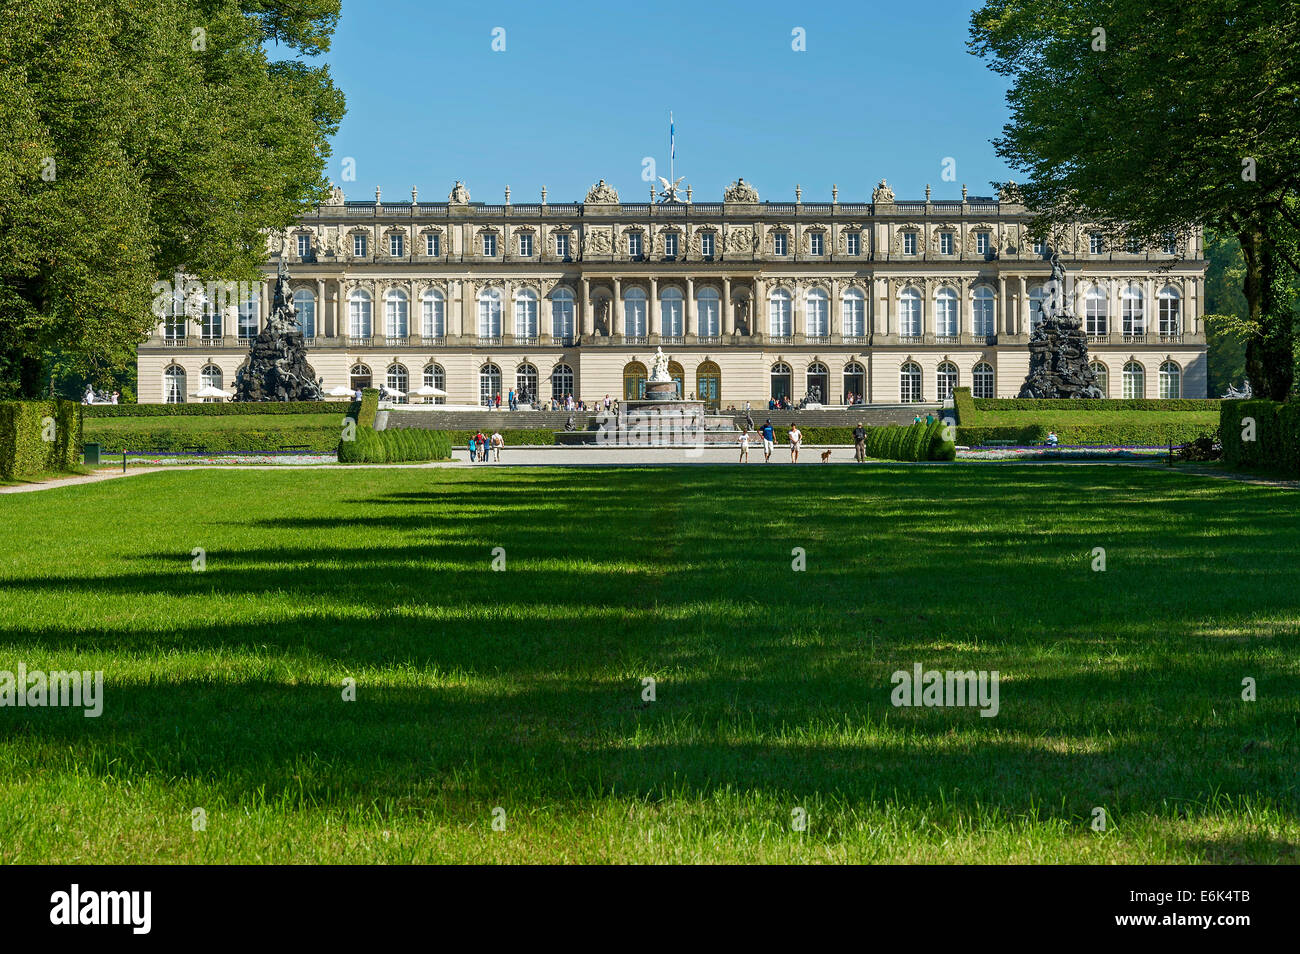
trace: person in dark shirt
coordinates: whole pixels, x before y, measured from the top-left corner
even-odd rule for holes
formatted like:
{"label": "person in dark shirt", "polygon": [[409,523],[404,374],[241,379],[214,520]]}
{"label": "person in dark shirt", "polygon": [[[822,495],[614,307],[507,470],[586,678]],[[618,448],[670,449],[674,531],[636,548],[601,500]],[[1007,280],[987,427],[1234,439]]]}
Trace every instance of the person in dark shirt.
{"label": "person in dark shirt", "polygon": [[775,434],[770,419],[768,419],[761,431],[765,457],[765,462],[770,462],[770,458],[773,451]]}
{"label": "person in dark shirt", "polygon": [[855,460],[858,462],[864,462],[865,458],[865,430],[861,422],[859,422],[853,432],[853,436],[855,445]]}

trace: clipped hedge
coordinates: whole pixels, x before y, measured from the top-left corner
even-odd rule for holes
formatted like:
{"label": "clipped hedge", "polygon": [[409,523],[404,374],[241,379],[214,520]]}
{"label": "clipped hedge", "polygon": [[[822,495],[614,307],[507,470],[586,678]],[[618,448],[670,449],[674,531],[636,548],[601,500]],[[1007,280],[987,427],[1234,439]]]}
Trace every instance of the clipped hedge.
{"label": "clipped hedge", "polygon": [[953,391],[954,408],[958,423],[974,423],[976,416],[976,405],[969,387],[955,387]]}
{"label": "clipped hedge", "polygon": [[180,453],[200,448],[203,454],[262,453],[278,451],[287,445],[305,445],[311,453],[332,453],[339,440],[340,428],[313,426],[259,426],[250,422],[245,426],[199,431],[168,426],[161,420],[157,427],[136,428],[98,433],[91,431],[91,437],[103,444],[107,452],[128,451],[134,453]]}
{"label": "clipped hedge", "polygon": [[[33,476],[45,472],[74,470],[80,464],[82,416],[80,404],[65,400],[0,402],[0,477],[6,480]],[[45,424],[52,424],[52,432]]]}
{"label": "clipped hedge", "polygon": [[1045,443],[1050,430],[1054,430],[1061,445],[1131,445],[1164,447],[1171,443],[1176,446],[1192,442],[1212,432],[1214,427],[1195,423],[1185,424],[1169,423],[1147,424],[1119,421],[1092,425],[1069,425],[1050,427],[1040,424],[1027,424],[1019,426],[958,426],[957,431],[957,443],[967,446],[981,446],[990,441],[1010,441],[1017,445],[1033,445]]}
{"label": "clipped hedge", "polygon": [[1222,401],[1220,428],[1224,461],[1232,467],[1274,470],[1300,477],[1300,403],[1252,399]]}
{"label": "clipped hedge", "polygon": [[[1218,399],[998,399],[970,399],[974,411],[1092,410],[1102,412],[1129,411],[1172,411],[1217,410],[1222,403]],[[965,390],[969,395],[969,389],[954,389],[954,401],[958,390]]]}
{"label": "clipped hedge", "polygon": [[349,416],[353,416],[359,427],[373,428],[378,410],[379,392],[374,388],[368,388],[362,390],[362,399],[358,408],[354,403],[349,412]]}
{"label": "clipped hedge", "polygon": [[343,411],[348,401],[302,401],[298,402],[233,402],[211,403],[155,404],[83,405],[83,413],[86,418],[201,417],[240,415],[283,415],[329,413]]}
{"label": "clipped hedge", "polygon": [[[943,440],[944,424],[941,420],[908,425],[886,425],[867,427],[865,444],[867,456],[876,459],[904,461],[950,461],[955,459],[955,443]],[[820,444],[853,444],[852,428],[812,428],[802,429],[805,445]],[[788,429],[777,429],[778,441],[788,441]]]}
{"label": "clipped hedge", "polygon": [[451,458],[451,441],[448,432],[410,428],[376,431],[372,428],[357,426],[354,441],[338,441],[337,447],[339,463],[387,463],[444,460]]}

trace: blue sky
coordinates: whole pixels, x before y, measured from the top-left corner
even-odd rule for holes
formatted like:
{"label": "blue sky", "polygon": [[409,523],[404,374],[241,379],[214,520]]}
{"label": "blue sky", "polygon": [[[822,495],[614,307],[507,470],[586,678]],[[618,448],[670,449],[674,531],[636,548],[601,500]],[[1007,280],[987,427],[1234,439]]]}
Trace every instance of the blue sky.
{"label": "blue sky", "polygon": [[[989,181],[1009,176],[990,143],[1007,118],[1003,81],[965,49],[971,5],[940,0],[880,4],[759,2],[570,2],[438,3],[427,0],[347,0],[328,61],[349,103],[327,172],[354,199],[372,199],[376,185],[390,201],[408,200],[414,184],[424,201],[443,201],[455,178],[464,179],[475,201],[500,202],[508,184],[515,203],[536,202],[544,184],[551,202],[581,200],[590,184],[603,177],[628,201],[647,201],[649,183],[642,179],[644,157],[654,157],[659,175],[668,175],[668,113],[676,121],[677,169],[699,201],[715,201],[738,175],[753,183],[765,200],[793,201],[797,182],[806,201],[829,201],[832,182],[838,184],[841,201],[866,201],[876,181],[886,176],[900,198],[920,198],[928,181],[936,198],[957,198],[964,181],[973,195],[992,194]],[[343,159],[355,159],[356,181],[341,181]],[[805,30],[806,52],[792,50],[794,28]],[[955,159],[956,181],[942,181],[944,159]],[[505,51],[493,51],[493,30],[504,28]]]}

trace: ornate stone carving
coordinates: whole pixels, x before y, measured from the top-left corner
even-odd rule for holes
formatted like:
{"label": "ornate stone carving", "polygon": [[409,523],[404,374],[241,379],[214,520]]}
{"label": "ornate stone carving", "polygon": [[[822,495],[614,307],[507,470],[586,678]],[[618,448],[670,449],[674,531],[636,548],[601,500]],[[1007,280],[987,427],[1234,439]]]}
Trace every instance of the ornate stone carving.
{"label": "ornate stone carving", "polygon": [[894,254],[902,254],[903,250],[903,235],[910,233],[918,235],[917,248],[919,249],[923,246],[920,239],[921,231],[918,227],[912,226],[904,226],[895,230],[891,247]]}
{"label": "ornate stone carving", "polygon": [[975,228],[969,230],[966,237],[966,251],[971,254],[975,254],[977,250],[977,236],[981,233],[989,235],[989,251],[995,250],[997,246],[996,235],[993,229],[985,227]]}
{"label": "ornate stone carving", "polygon": [[756,204],[760,201],[758,192],[749,184],[744,182],[743,178],[738,178],[733,184],[724,191],[724,203],[733,203]]}
{"label": "ornate stone carving", "polygon": [[1000,186],[998,192],[998,198],[1000,203],[1008,203],[1023,204],[1024,199],[1019,187],[1014,180],[1008,180]]}
{"label": "ornate stone carving", "polygon": [[857,233],[860,235],[859,244],[859,250],[860,254],[866,254],[866,234],[861,225],[857,223],[855,223],[842,227],[839,231],[836,245],[839,252],[843,254],[847,254],[848,250],[847,238],[850,233]]}
{"label": "ornate stone carving", "polygon": [[956,233],[956,229],[949,227],[941,227],[933,230],[931,234],[930,245],[931,250],[936,253],[940,253],[941,243],[941,234],[948,234],[953,236],[953,241],[952,245],[953,253],[957,251],[959,245]]}
{"label": "ornate stone carving", "polygon": [[681,247],[681,230],[672,226],[667,226],[656,230],[654,237],[654,254],[657,256],[666,256],[666,236],[671,233],[679,235],[679,255]]}
{"label": "ornate stone carving", "polygon": [[600,179],[597,183],[590,188],[585,199],[585,204],[619,204],[620,200],[616,189],[606,183],[604,179]]}
{"label": "ornate stone carving", "polygon": [[1043,317],[1031,334],[1029,342],[1029,372],[1019,394],[1023,398],[1102,398],[1095,373],[1090,366],[1087,351],[1087,337],[1072,309],[1066,287],[1066,272],[1058,254],[1052,255],[1052,274],[1046,286],[1042,306]]}
{"label": "ornate stone carving", "polygon": [[586,230],[584,238],[584,254],[608,254],[612,248],[612,234],[610,228],[593,228]]}
{"label": "ornate stone carving", "polygon": [[345,205],[345,195],[343,189],[338,185],[331,183],[330,193],[323,205],[330,207],[339,207]]}
{"label": "ornate stone carving", "polygon": [[812,255],[811,244],[811,238],[814,233],[823,235],[823,255],[827,251],[828,244],[825,240],[827,229],[823,226],[809,226],[803,230],[800,241],[801,251],[807,255]]}
{"label": "ornate stone carving", "polygon": [[306,347],[297,318],[287,271],[282,258],[274,288],[272,309],[261,332],[251,340],[249,359],[237,372],[235,386],[237,399],[243,401],[268,401],[323,400],[324,394],[307,361]]}
{"label": "ornate stone carving", "polygon": [[754,244],[754,237],[752,228],[733,228],[728,231],[727,238],[727,251],[739,253],[747,253],[753,250]]}
{"label": "ornate stone carving", "polygon": [[448,202],[453,205],[467,205],[470,201],[470,193],[461,180],[456,181],[448,197]]}
{"label": "ornate stone carving", "polygon": [[893,203],[895,200],[895,192],[888,186],[886,181],[883,177],[872,193],[872,202],[877,204],[882,203]]}

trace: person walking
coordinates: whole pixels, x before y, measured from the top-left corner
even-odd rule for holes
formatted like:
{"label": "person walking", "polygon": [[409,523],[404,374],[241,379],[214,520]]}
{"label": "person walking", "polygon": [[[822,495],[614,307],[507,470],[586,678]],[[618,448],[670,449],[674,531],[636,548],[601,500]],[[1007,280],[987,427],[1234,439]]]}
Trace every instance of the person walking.
{"label": "person walking", "polygon": [[749,463],[749,431],[747,427],[742,433],[740,440],[740,452],[739,463]]}
{"label": "person walking", "polygon": [[855,445],[855,460],[860,463],[865,461],[865,441],[866,433],[862,423],[859,422],[853,432],[853,437]]}
{"label": "person walking", "polygon": [[477,459],[477,443],[475,434],[474,436],[472,433],[468,441],[469,461],[474,463]]}
{"label": "person walking", "polygon": [[487,439],[480,429],[475,436],[475,441],[478,448],[479,454],[478,460],[485,463],[487,459]]}
{"label": "person walking", "polygon": [[504,444],[503,438],[499,431],[495,431],[490,440],[494,456],[494,462],[500,463],[501,457],[501,450]]}
{"label": "person walking", "polygon": [[799,453],[802,437],[796,423],[792,422],[788,435],[792,463],[797,463],[799,458]]}
{"label": "person walking", "polygon": [[775,432],[770,420],[768,418],[761,432],[765,457],[765,463],[770,462],[770,458],[773,451]]}
{"label": "person walking", "polygon": [[508,408],[509,410],[513,411],[517,409],[516,396],[516,391],[512,388],[507,392]]}

